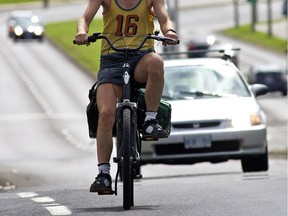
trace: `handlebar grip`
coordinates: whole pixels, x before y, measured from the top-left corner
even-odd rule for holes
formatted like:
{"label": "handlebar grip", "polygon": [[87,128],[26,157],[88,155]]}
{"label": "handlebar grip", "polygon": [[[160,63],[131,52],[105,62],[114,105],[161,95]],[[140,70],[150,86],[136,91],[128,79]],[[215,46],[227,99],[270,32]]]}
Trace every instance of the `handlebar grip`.
{"label": "handlebar grip", "polygon": [[[96,42],[97,38],[100,34],[101,33],[95,33],[92,35],[88,36],[88,41],[89,43],[93,43]],[[76,42],[77,41],[73,40],[73,44],[76,44]]]}

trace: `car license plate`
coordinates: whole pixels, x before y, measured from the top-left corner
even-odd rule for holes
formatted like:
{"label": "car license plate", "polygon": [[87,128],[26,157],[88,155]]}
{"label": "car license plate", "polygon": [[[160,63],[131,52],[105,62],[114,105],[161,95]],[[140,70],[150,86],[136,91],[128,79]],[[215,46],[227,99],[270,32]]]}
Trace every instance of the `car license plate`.
{"label": "car license plate", "polygon": [[209,135],[196,135],[192,136],[186,136],[184,139],[184,147],[185,149],[202,148],[210,148],[211,146],[211,139]]}

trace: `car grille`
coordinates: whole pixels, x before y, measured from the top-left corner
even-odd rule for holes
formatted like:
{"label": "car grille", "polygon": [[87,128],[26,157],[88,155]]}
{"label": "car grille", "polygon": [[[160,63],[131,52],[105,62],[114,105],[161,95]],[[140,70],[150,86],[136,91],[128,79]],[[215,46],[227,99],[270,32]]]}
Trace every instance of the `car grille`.
{"label": "car grille", "polygon": [[197,122],[181,123],[172,123],[172,125],[174,128],[181,129],[202,128],[215,127],[219,126],[221,122],[219,121],[213,121],[209,122]]}
{"label": "car grille", "polygon": [[190,149],[192,148],[186,149],[185,150],[184,145],[183,143],[165,144],[159,145],[155,145],[155,153],[158,155],[168,155],[196,153],[206,153],[217,152],[221,152],[238,151],[240,147],[240,142],[237,140],[227,140],[225,141],[212,141],[211,146],[210,148],[198,148]]}

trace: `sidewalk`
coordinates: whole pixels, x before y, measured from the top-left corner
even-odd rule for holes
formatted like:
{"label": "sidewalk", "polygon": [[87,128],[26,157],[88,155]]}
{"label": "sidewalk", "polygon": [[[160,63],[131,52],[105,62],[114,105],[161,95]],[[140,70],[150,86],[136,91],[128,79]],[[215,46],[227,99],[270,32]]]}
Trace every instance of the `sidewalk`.
{"label": "sidewalk", "polygon": [[[282,21],[272,23],[272,35],[275,36],[276,36],[285,40],[287,40],[288,35],[287,34],[288,29],[287,28],[287,18],[285,21],[285,19]],[[268,34],[268,25],[263,24],[260,24],[256,25],[256,30],[259,31],[263,32]]]}
{"label": "sidewalk", "polygon": [[[233,0],[203,0],[199,1],[187,0],[177,0],[178,1],[178,5],[180,10],[188,10],[192,8],[199,7],[208,7],[223,5],[231,5],[233,4]],[[238,3],[239,5],[244,4],[251,4],[246,0],[238,0]],[[258,0],[258,3],[265,3],[268,1],[266,0]],[[273,0],[273,2],[281,2],[284,0]],[[174,0],[167,0],[165,1],[171,2],[176,1]]]}
{"label": "sidewalk", "polygon": [[[203,0],[199,1],[185,0],[177,0],[179,1],[178,6],[180,11],[183,10],[190,10],[195,8],[206,7],[211,7],[225,5],[233,5],[233,1],[231,0]],[[288,28],[287,19],[288,18],[284,19],[284,16],[282,21],[272,22],[272,35],[287,40],[288,36],[287,34]],[[257,24],[256,26],[256,30],[259,31],[266,33],[268,32],[268,26],[264,24]],[[246,1],[248,0],[238,0],[238,4],[251,4]],[[266,0],[258,0],[258,3],[265,3],[268,1]],[[284,2],[281,0],[274,0],[274,2]],[[174,1],[172,0],[168,0],[169,2]]]}

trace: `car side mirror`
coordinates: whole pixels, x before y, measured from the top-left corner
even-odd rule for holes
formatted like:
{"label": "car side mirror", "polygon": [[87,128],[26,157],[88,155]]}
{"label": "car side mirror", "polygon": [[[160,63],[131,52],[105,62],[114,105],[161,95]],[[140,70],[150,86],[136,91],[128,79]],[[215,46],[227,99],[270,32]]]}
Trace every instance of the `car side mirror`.
{"label": "car side mirror", "polygon": [[262,96],[262,95],[266,95],[268,93],[268,89],[266,85],[260,84],[252,84],[251,86],[250,84],[250,89],[251,89],[255,97]]}

